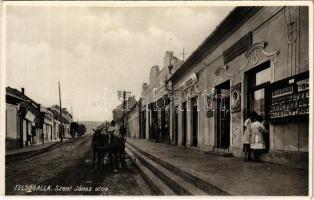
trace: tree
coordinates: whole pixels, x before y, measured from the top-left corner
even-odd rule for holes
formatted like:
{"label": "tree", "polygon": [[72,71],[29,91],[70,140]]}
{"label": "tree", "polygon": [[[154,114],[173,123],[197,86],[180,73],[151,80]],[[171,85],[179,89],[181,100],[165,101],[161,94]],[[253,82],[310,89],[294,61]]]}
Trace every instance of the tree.
{"label": "tree", "polygon": [[77,132],[78,136],[83,136],[85,134],[86,130],[86,126],[83,124],[79,124],[78,127]]}
{"label": "tree", "polygon": [[70,125],[70,131],[72,138],[75,138],[76,134],[77,133],[78,133],[79,124],[75,122],[72,122]]}

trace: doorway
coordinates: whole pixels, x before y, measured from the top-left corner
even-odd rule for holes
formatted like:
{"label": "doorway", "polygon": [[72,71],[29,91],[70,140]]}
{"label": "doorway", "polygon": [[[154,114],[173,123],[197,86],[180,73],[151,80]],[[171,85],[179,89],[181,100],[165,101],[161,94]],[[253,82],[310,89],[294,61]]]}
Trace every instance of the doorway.
{"label": "doorway", "polygon": [[178,143],[178,110],[177,112],[178,107],[175,107],[174,114],[174,131],[175,129],[174,134],[174,142],[176,146]]}
{"label": "doorway", "polygon": [[192,146],[197,146],[198,144],[198,114],[197,97],[195,97],[191,99],[192,111]]}
{"label": "doorway", "polygon": [[141,125],[140,123],[141,127],[141,138],[146,139],[146,113],[145,111],[141,111],[141,117],[140,115],[141,119]]}
{"label": "doorway", "polygon": [[216,89],[218,97],[217,100],[217,115],[216,119],[217,127],[217,135],[216,140],[217,148],[228,149],[230,145],[230,81],[227,81],[217,86]]}
{"label": "doorway", "polygon": [[182,105],[182,113],[183,111],[182,116],[182,145],[185,146],[186,146],[186,131],[187,133],[186,129],[187,131],[186,125],[187,127],[186,119],[187,121],[187,106],[185,101]]}

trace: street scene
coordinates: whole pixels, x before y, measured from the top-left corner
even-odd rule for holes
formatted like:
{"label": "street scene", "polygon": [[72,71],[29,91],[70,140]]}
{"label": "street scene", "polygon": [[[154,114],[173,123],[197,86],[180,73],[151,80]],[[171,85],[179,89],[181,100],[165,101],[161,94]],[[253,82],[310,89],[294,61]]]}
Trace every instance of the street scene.
{"label": "street scene", "polygon": [[309,43],[311,35],[309,31],[309,5],[297,6],[240,6],[184,5],[173,2],[172,6],[163,3],[149,5],[138,2],[132,6],[119,2],[114,6],[110,4],[93,6],[88,4],[80,6],[66,4],[26,6],[6,3],[3,9],[5,25],[5,118],[5,195],[91,195],[114,196],[250,196],[311,196],[309,172],[311,147],[309,143],[310,123],[310,86]]}

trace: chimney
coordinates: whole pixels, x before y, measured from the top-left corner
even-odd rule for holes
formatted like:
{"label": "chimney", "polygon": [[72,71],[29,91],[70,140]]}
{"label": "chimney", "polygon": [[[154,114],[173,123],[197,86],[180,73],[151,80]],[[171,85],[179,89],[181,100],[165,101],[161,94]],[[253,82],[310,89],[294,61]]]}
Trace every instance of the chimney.
{"label": "chimney", "polygon": [[21,91],[24,96],[25,93],[25,89],[23,88],[21,88]]}

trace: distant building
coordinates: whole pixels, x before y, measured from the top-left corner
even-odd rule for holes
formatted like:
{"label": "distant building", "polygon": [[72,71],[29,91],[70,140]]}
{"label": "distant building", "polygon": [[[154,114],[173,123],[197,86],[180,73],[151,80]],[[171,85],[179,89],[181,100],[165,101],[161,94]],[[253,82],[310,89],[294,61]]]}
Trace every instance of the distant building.
{"label": "distant building", "polygon": [[126,135],[129,137],[136,138],[140,138],[140,133],[139,108],[140,103],[136,103],[126,114]]}
{"label": "distant building", "polygon": [[136,106],[137,100],[136,102],[135,96],[132,96],[127,99],[125,104],[125,108],[123,108],[123,102],[114,109],[113,110],[113,120],[114,120],[116,124],[115,124],[118,129],[120,129],[123,125],[123,113],[126,114],[135,104]]}
{"label": "distant building", "polygon": [[66,108],[62,108],[62,118],[60,118],[60,107],[58,105],[54,105],[49,108],[52,111],[55,118],[56,119],[55,122],[56,128],[58,124],[59,126],[59,138],[60,136],[61,130],[60,132],[61,126],[61,121],[62,121],[64,132],[64,138],[70,138],[72,137],[70,131],[70,125],[73,121],[73,119],[72,115],[68,112]]}
{"label": "distant building", "polygon": [[181,66],[183,62],[173,55],[173,52],[166,50],[164,58],[164,65],[161,70],[158,65],[151,68],[149,79],[149,84],[143,83],[141,96],[140,100],[140,104],[141,110],[139,115],[140,127],[140,138],[144,138],[152,140],[156,140],[156,136],[152,134],[152,123],[155,121],[160,126],[162,135],[159,138],[164,142],[168,143],[171,141],[169,129],[170,123],[170,106],[168,101],[169,97],[168,87],[170,86],[167,81],[172,74]]}

